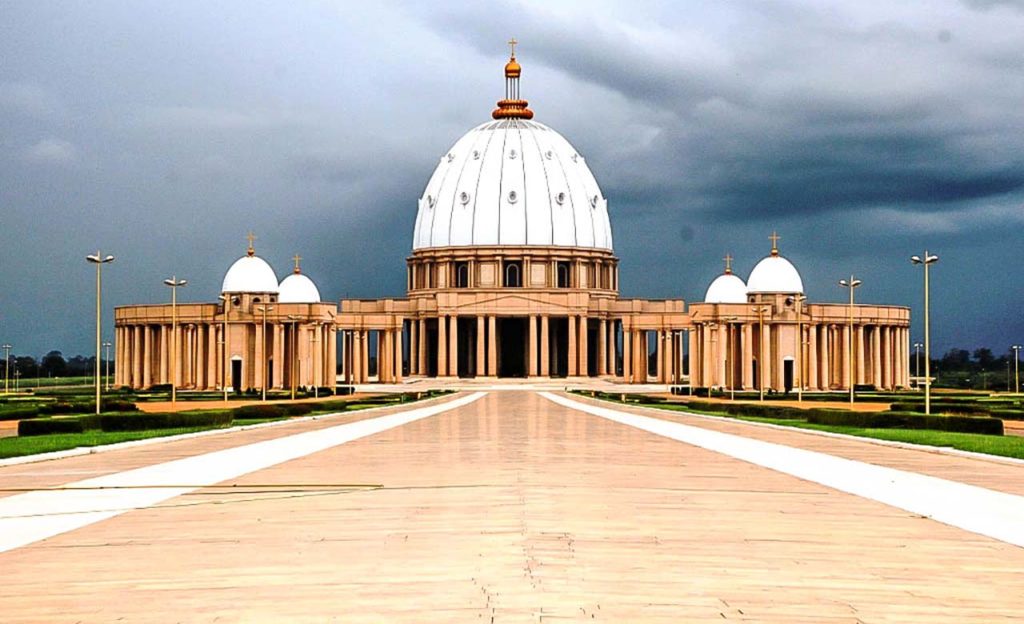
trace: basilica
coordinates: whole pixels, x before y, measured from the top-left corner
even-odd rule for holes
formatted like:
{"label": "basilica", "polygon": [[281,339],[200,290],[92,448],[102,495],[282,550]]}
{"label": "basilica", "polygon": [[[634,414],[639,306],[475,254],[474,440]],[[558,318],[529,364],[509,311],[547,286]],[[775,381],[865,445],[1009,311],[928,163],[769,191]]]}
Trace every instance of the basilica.
{"label": "basilica", "polygon": [[855,384],[890,389],[909,386],[909,310],[905,307],[854,304],[851,284],[849,304],[810,303],[797,268],[781,255],[773,232],[770,251],[744,280],[732,273],[730,260],[699,303],[619,297],[618,266],[607,202],[585,159],[560,133],[538,121],[520,93],[521,67],[513,52],[504,69],[505,94],[487,121],[470,130],[443,153],[418,202],[410,254],[406,260],[407,294],[401,298],[321,302],[318,289],[296,263],[292,274],[279,282],[271,266],[255,254],[252,237],[247,252],[225,274],[218,303],[119,306],[115,311],[118,385],[141,388],[174,382],[180,388],[236,390],[401,382],[427,378],[599,378],[628,383],[653,383],[740,390],[844,390]]}

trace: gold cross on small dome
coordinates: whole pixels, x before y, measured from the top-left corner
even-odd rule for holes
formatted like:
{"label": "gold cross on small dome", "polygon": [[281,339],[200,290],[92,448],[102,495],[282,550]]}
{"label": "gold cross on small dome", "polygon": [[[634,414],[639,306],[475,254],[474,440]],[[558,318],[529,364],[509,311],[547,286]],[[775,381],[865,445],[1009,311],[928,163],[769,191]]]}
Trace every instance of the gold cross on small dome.
{"label": "gold cross on small dome", "polygon": [[510,46],[511,53],[510,54],[511,58],[515,58],[515,47],[518,43],[518,41],[513,37],[507,42]]}
{"label": "gold cross on small dome", "polygon": [[247,252],[250,256],[254,255],[254,242],[257,237],[251,230],[247,235],[248,243],[248,248]]}
{"label": "gold cross on small dome", "polygon": [[769,238],[772,242],[772,247],[771,251],[772,255],[778,255],[778,251],[777,242],[782,239],[774,230],[772,234]]}
{"label": "gold cross on small dome", "polygon": [[297,274],[301,273],[300,266],[301,256],[297,254],[293,256],[294,264],[294,273]]}
{"label": "gold cross on small dome", "polygon": [[731,267],[731,263],[733,259],[731,255],[727,254],[724,258],[725,264],[725,274],[732,274]]}

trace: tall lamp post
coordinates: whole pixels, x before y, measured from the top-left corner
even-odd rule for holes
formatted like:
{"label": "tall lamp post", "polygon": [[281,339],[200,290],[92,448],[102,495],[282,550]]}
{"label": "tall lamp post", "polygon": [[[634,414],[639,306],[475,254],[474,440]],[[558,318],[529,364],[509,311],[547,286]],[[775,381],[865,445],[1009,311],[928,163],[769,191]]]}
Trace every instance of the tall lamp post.
{"label": "tall lamp post", "polygon": [[219,298],[223,303],[223,328],[220,343],[222,350],[222,364],[223,368],[221,382],[224,402],[228,403],[228,377],[229,371],[228,348],[228,297],[220,294]]}
{"label": "tall lamp post", "polygon": [[759,401],[764,401],[765,392],[764,383],[765,355],[764,354],[765,347],[764,334],[764,320],[763,315],[771,310],[768,306],[755,306],[752,311],[758,314],[759,329],[758,344],[758,373]]}
{"label": "tall lamp post", "polygon": [[1019,370],[1019,351],[1023,348],[1022,345],[1012,345],[1011,348],[1014,352],[1014,365],[1015,387],[1015,393],[1020,393]]}
{"label": "tall lamp post", "polygon": [[939,260],[938,256],[930,254],[926,249],[923,256],[912,256],[910,260],[915,265],[923,265],[924,269],[924,337],[925,359],[925,414],[930,415],[930,387],[931,383],[930,374],[930,328],[929,305],[929,265],[933,264]]}
{"label": "tall lamp post", "polygon": [[730,400],[735,400],[735,374],[734,370],[735,366],[735,347],[733,339],[733,324],[739,321],[739,318],[735,316],[730,316],[723,319],[725,322],[728,349],[726,358],[727,368],[727,381],[730,391]]}
{"label": "tall lamp post", "polygon": [[164,284],[171,288],[172,292],[172,338],[171,361],[171,397],[172,405],[176,403],[177,372],[178,338],[176,310],[176,294],[177,288],[186,286],[188,281],[183,279],[179,280],[176,276],[163,281]]}
{"label": "tall lamp post", "polygon": [[796,308],[796,318],[797,316],[795,343],[795,362],[794,371],[795,383],[797,391],[798,402],[802,402],[803,372],[804,363],[803,348],[804,344],[802,330],[802,304],[806,299],[805,295],[799,294],[794,296],[794,300]]}
{"label": "tall lamp post", "polygon": [[921,374],[920,367],[920,351],[922,347],[923,349],[923,344],[919,342],[915,342],[913,346],[915,350],[915,377],[917,377],[919,383]]}
{"label": "tall lamp post", "polygon": [[297,377],[301,367],[297,367],[298,353],[298,323],[303,317],[299,315],[288,315],[287,319],[292,321],[291,355],[289,365],[290,390],[291,400],[295,400],[297,392]]}
{"label": "tall lamp post", "polygon": [[255,310],[262,313],[262,342],[261,349],[263,356],[261,364],[262,368],[261,400],[266,402],[266,396],[268,365],[269,360],[266,351],[266,335],[267,313],[275,308],[265,304],[260,306],[255,306]]}
{"label": "tall lamp post", "polygon": [[103,256],[99,250],[95,255],[90,255],[86,256],[87,261],[96,265],[96,330],[95,343],[96,347],[95,374],[95,412],[98,416],[101,411],[101,371],[100,367],[101,351],[101,271],[102,265],[113,262],[115,258],[111,255]]}
{"label": "tall lamp post", "polygon": [[9,378],[10,356],[10,350],[13,348],[11,344],[5,342],[0,348],[3,348],[5,352],[4,360],[5,376],[5,383],[4,392],[5,394],[9,393]]}
{"label": "tall lamp post", "polygon": [[854,360],[853,356],[854,346],[854,334],[853,330],[854,308],[854,289],[862,284],[861,280],[856,279],[851,275],[849,280],[843,279],[839,281],[839,285],[849,289],[849,339],[847,351],[849,378],[849,399],[851,404],[854,403],[854,389],[856,378],[854,368]]}
{"label": "tall lamp post", "polygon": [[105,358],[105,391],[109,393],[110,387],[110,348],[112,347],[112,343],[108,341],[102,343],[106,353]]}

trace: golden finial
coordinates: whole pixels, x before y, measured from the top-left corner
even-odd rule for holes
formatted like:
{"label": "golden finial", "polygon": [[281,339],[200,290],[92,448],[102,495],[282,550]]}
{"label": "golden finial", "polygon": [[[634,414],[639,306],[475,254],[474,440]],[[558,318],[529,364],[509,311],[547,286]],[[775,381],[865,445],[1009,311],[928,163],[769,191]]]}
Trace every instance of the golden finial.
{"label": "golden finial", "polygon": [[778,251],[777,243],[781,238],[774,230],[772,234],[769,238],[772,242],[772,246],[771,253],[772,256],[777,256],[779,252]]}
{"label": "golden finial", "polygon": [[255,253],[254,247],[254,243],[256,236],[251,230],[247,235],[248,243],[247,255],[252,257]]}
{"label": "golden finial", "polygon": [[733,259],[731,255],[727,254],[724,258],[725,264],[725,274],[731,274],[732,272],[731,267],[731,263]]}
{"label": "golden finial", "polygon": [[527,108],[528,102],[520,98],[519,89],[519,81],[522,69],[515,56],[515,47],[519,42],[513,38],[508,41],[510,48],[510,58],[505,66],[506,90],[505,98],[497,103],[498,108],[492,112],[492,118],[497,119],[533,119],[533,112]]}
{"label": "golden finial", "polygon": [[294,263],[294,267],[293,272],[296,274],[300,274],[301,272],[300,266],[301,256],[297,254],[293,257]]}

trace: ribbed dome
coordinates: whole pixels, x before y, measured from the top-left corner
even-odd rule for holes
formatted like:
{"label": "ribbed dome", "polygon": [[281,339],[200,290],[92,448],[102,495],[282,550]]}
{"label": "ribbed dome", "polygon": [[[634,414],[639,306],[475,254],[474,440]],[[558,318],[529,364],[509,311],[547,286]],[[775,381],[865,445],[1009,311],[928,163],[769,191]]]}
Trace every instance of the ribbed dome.
{"label": "ribbed dome", "polygon": [[280,303],[317,303],[321,301],[320,293],[312,280],[306,276],[300,273],[293,273],[287,277],[280,283],[278,301]]}
{"label": "ribbed dome", "polygon": [[541,123],[520,119],[503,119],[483,124],[469,131],[442,158],[419,201],[413,241],[413,249],[455,246],[523,245],[581,247],[612,250],[612,234],[605,200],[583,157],[557,132]]}
{"label": "ribbed dome", "polygon": [[707,290],[704,301],[706,303],[746,303],[747,288],[742,279],[731,273],[727,273],[719,276],[711,283]]}
{"label": "ribbed dome", "polygon": [[226,293],[278,293],[278,281],[274,272],[270,265],[262,259],[254,255],[247,255],[237,260],[228,270],[223,280],[221,292]]}
{"label": "ribbed dome", "polygon": [[801,277],[795,267],[787,260],[781,256],[773,254],[761,260],[753,269],[747,281],[747,292],[752,294],[757,293],[803,293],[803,286]]}

